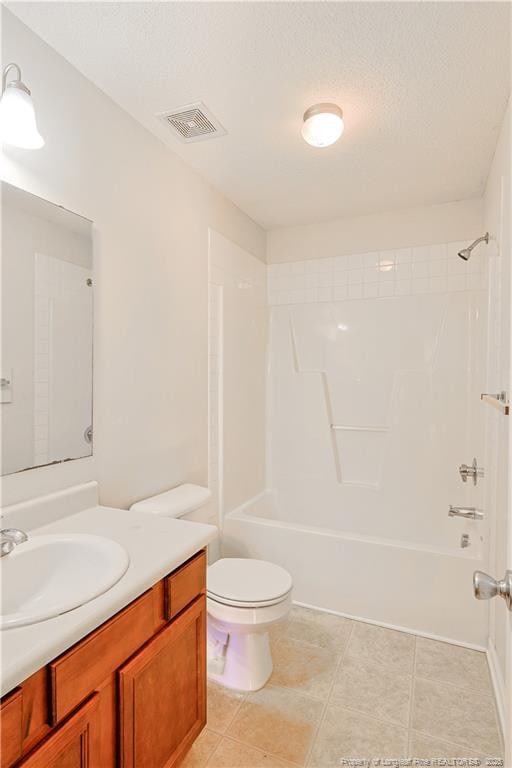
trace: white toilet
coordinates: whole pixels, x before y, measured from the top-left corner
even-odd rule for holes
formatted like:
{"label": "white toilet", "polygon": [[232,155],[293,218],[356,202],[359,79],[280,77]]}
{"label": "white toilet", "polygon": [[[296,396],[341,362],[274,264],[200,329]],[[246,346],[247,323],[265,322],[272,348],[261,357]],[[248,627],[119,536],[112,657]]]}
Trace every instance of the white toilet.
{"label": "white toilet", "polygon": [[263,687],[272,673],[272,662],[268,631],[271,625],[286,616],[291,604],[292,578],[285,569],[266,561],[246,558],[222,558],[208,568],[207,586],[208,636],[208,674],[210,678],[228,687],[246,691],[253,691]]}
{"label": "white toilet", "polygon": [[[292,578],[286,570],[270,562],[246,558],[222,558],[207,568],[208,651],[208,677],[229,688],[246,691],[258,690],[264,686],[272,672],[272,661],[268,632],[271,625],[285,617],[291,605]],[[196,512],[211,499],[210,490],[198,486],[187,484],[134,504],[130,509],[170,517],[193,516],[193,521],[204,522]]]}

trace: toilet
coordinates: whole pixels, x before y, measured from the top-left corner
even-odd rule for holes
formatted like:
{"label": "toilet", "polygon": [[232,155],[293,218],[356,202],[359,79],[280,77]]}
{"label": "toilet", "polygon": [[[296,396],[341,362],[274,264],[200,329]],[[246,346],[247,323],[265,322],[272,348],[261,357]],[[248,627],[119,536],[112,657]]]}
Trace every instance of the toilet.
{"label": "toilet", "polygon": [[[272,674],[272,659],[269,638],[269,630],[272,625],[285,617],[291,607],[292,578],[284,568],[266,561],[248,558],[221,558],[207,568],[208,677],[226,687],[242,691],[254,691],[263,687]],[[173,517],[188,517],[193,522],[209,522],[200,518],[198,511],[206,505],[212,496],[210,490],[191,484],[186,484],[133,504],[131,510]]]}
{"label": "toilet", "polygon": [[208,640],[208,677],[230,688],[246,691],[254,691],[263,687],[272,673],[272,660],[269,639],[269,627],[285,617],[291,606],[292,579],[289,573],[281,567],[267,561],[245,558],[222,558],[208,568],[207,584]]}

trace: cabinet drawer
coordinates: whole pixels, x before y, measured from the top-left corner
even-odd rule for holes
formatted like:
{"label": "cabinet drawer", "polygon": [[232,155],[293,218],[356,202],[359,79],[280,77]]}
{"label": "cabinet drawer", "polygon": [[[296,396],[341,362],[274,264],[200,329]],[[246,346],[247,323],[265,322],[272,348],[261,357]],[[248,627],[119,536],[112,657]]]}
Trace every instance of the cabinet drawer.
{"label": "cabinet drawer", "polygon": [[0,762],[1,768],[8,768],[22,755],[22,689],[17,689],[2,701],[0,711],[1,745],[1,751]]}
{"label": "cabinet drawer", "polygon": [[154,629],[154,601],[152,589],[144,594],[133,603],[49,665],[51,682],[51,712],[53,725],[59,721],[83,700],[153,635]]}
{"label": "cabinet drawer", "polygon": [[176,571],[165,579],[165,605],[166,617],[169,621],[179,614],[182,610],[198,596],[204,593],[206,586],[206,552],[203,550],[188,561]]}

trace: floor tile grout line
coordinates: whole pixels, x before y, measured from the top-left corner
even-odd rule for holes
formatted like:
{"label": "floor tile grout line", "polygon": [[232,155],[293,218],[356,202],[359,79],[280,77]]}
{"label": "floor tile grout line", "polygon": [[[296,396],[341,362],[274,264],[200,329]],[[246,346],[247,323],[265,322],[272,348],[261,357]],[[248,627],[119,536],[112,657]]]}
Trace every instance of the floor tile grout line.
{"label": "floor tile grout line", "polygon": [[[444,683],[455,686],[460,689],[474,693],[481,693],[493,696],[493,688],[488,666],[486,662],[486,681],[487,685],[483,687],[463,686],[444,679],[444,678],[435,676],[429,677],[417,672],[417,662],[413,674],[420,679]],[[438,644],[447,645],[453,648],[461,649],[470,653],[485,656],[485,651],[481,651],[474,649],[465,648],[464,646],[459,646],[448,641],[435,640],[416,635],[417,641],[426,641]]]}
{"label": "floor tile grout line", "polygon": [[[481,749],[477,747],[467,743],[463,745],[456,741],[453,741],[439,737],[438,734],[433,734],[427,731],[421,731],[416,728],[411,730],[418,734],[429,737],[429,738],[442,741],[445,743],[449,743],[462,749],[467,749],[473,752],[480,753],[488,752],[494,750]],[[500,745],[500,754],[501,752],[501,743]]]}
{"label": "floor tile grout line", "polygon": [[352,622],[350,629],[343,652],[339,656],[334,675],[327,699],[328,703],[332,702],[332,696],[336,679],[341,668],[344,662],[348,652],[349,645],[352,639],[354,633],[355,627],[356,622]]}
{"label": "floor tile grout line", "polygon": [[[247,692],[239,691],[232,689],[226,688],[218,683],[214,683],[214,685],[218,686],[223,694],[229,695],[230,692],[242,697],[243,698],[238,699],[238,703],[234,711],[232,716],[227,723],[226,727],[222,735],[225,735],[232,724],[240,709],[242,705],[247,699]],[[207,686],[212,684],[207,681]],[[206,723],[206,727],[208,728],[208,723]],[[210,728],[211,731],[216,729]],[[219,730],[214,732],[219,733]]]}
{"label": "floor tile grout line", "polygon": [[246,700],[248,696],[244,696],[239,702],[231,718],[227,724],[224,732],[224,736],[226,734],[233,723],[241,708],[243,704]]}
{"label": "floor tile grout line", "polygon": [[335,701],[327,702],[342,710],[348,713],[357,715],[367,720],[374,721],[382,725],[393,727],[407,732],[410,729],[405,725],[389,721],[363,711],[354,709],[343,704],[340,704]]}
{"label": "floor tile grout line", "polygon": [[346,652],[353,631],[353,627],[351,627],[343,653],[340,656],[337,662],[329,692],[326,697],[314,732],[312,737],[310,746],[308,750],[304,764],[306,766],[310,765],[311,760],[321,726],[324,721],[328,706],[331,700],[331,696],[335,681],[344,656]]}
{"label": "floor tile grout line", "polygon": [[340,702],[335,699],[331,699],[328,704],[339,708],[360,716],[366,719],[375,721],[381,724],[401,729],[407,731],[409,728],[406,723],[389,720],[370,713],[366,710],[359,709],[349,705],[349,704]]}
{"label": "floor tile grout line", "polygon": [[[281,684],[277,684],[269,681],[262,689],[258,689],[261,691],[266,690],[280,690],[289,693],[294,694],[298,696],[306,699],[318,704],[325,704],[326,699],[316,697],[295,688],[291,688],[287,686]],[[258,693],[258,691],[254,691],[254,693]]]}
{"label": "floor tile grout line", "polygon": [[410,694],[408,713],[407,728],[410,729],[412,720],[413,708],[414,695],[416,674],[417,650],[417,639],[416,636],[414,640],[413,653],[413,658],[411,679]]}
{"label": "floor tile grout line", "polygon": [[417,654],[417,637],[415,637],[414,645],[412,670],[411,681],[410,695],[407,730],[407,757],[411,757],[412,743],[412,719],[414,707],[415,689]]}
{"label": "floor tile grout line", "polygon": [[270,682],[265,685],[264,689],[271,688],[281,690],[291,693],[296,694],[312,701],[312,702],[324,704],[328,697],[323,697],[315,696],[302,690],[285,685],[286,684]]}
{"label": "floor tile grout line", "polygon": [[[278,645],[284,642],[289,643],[293,645],[298,645],[303,646],[313,651],[326,654],[332,656],[332,649],[321,645],[320,644],[311,642],[291,636],[285,636],[281,638],[272,638],[271,642],[272,642]],[[335,654],[339,660],[340,656],[337,654]]]}
{"label": "floor tile grout line", "polygon": [[498,703],[495,695],[492,695],[493,701],[494,715],[497,727],[498,733],[499,742],[500,742],[501,753],[505,756],[505,752],[506,748],[505,741],[506,734],[502,730],[501,720],[498,709]]}
{"label": "floor tile grout line", "polygon": [[[434,740],[439,741],[448,746],[453,746],[462,749],[466,749],[472,752],[482,754],[489,750],[483,750],[479,749],[467,744],[463,745],[455,741],[448,740],[440,737],[436,734],[432,734],[428,732],[419,730],[415,728],[410,730],[411,734],[416,734],[420,736],[427,737]],[[490,755],[490,757],[495,757],[494,755]]]}
{"label": "floor tile grout line", "polygon": [[459,683],[454,683],[441,677],[427,677],[423,674],[415,674],[416,679],[434,683],[439,683],[454,687],[461,691],[464,691],[465,693],[478,694],[494,698],[494,694],[492,688],[476,688],[467,686],[467,687]]}
{"label": "floor tile grout line", "polygon": [[408,727],[407,734],[407,753],[406,757],[411,759],[412,743],[412,730]]}
{"label": "floor tile grout line", "polygon": [[332,683],[328,694],[324,703],[322,711],[311,741],[311,744],[305,759],[304,766],[309,766],[312,758],[313,753],[321,727],[325,719],[328,707],[332,700],[331,697],[334,686],[337,676],[339,670],[347,653],[350,641],[354,632],[355,623],[352,622],[348,636],[343,651],[338,659],[334,673]]}
{"label": "floor tile grout line", "polygon": [[[437,735],[433,735],[429,733],[419,730],[415,728],[410,728],[410,733],[412,738],[413,733],[423,737],[428,737],[429,739],[433,739],[440,742],[444,745],[449,746],[456,747],[460,749],[467,749],[475,753],[482,753],[487,750],[479,750],[469,746],[468,744],[463,745],[455,741],[448,740]],[[489,755],[489,757],[495,757],[490,755]]]}
{"label": "floor tile grout line", "polygon": [[[334,688],[334,683],[331,687],[328,703],[333,704],[341,708],[386,725],[402,729],[408,732],[409,728],[411,702],[409,700],[409,705],[407,715],[407,721],[404,723],[394,721],[378,716],[371,712],[354,707],[344,702],[338,701],[332,696]],[[413,660],[412,668],[409,672],[400,674],[411,679],[410,688],[410,699],[412,694],[412,689],[414,682],[414,670],[416,647],[416,636],[405,632],[400,633],[406,635],[413,639]],[[338,673],[346,654],[344,653],[337,667],[336,674]],[[383,663],[378,666],[385,670],[389,666]],[[365,623],[354,621],[354,625]]]}
{"label": "floor tile grout line", "polygon": [[[223,740],[231,741],[242,746],[247,747],[267,756],[272,757],[281,761],[288,766],[292,766],[295,768],[304,768],[301,764],[294,761],[286,759],[275,753],[257,746],[253,744],[236,737],[224,734],[216,747],[214,751],[218,751],[217,750]],[[209,761],[213,755],[213,752],[208,760]]]}
{"label": "floor tile grout line", "polygon": [[[414,732],[438,740],[448,743],[463,749],[467,749],[473,752],[481,753],[486,751],[467,743],[464,746],[456,741],[440,738],[437,734],[433,734],[427,731],[420,730],[417,728],[412,728],[412,722],[409,726],[410,733]],[[415,686],[414,684],[413,699],[415,695],[416,685],[416,681],[423,681],[428,683],[432,683],[436,685],[444,685],[444,681],[430,680],[432,679],[415,676],[414,677]],[[462,689],[450,683],[446,683],[447,686],[451,688],[466,694],[469,692],[474,693],[476,691],[470,691],[467,689]],[[498,732],[498,739],[501,743],[499,728],[495,713],[494,712],[495,726]],[[411,700],[411,707],[413,706],[413,702]],[[492,696],[488,696],[492,700]]]}
{"label": "floor tile grout line", "polygon": [[[323,695],[318,695],[294,686],[281,682],[277,683],[272,681],[272,675],[267,685],[278,687],[290,691],[298,693],[319,702],[325,702],[330,695],[334,684],[335,678],[343,657],[344,651],[339,654],[335,654],[336,662],[332,675],[332,681],[329,685],[327,694]],[[285,638],[285,642],[287,642],[302,649],[306,649],[313,652],[325,655],[328,659],[332,658],[331,649],[326,648],[293,638]],[[278,644],[282,641],[274,638],[273,642]],[[352,631],[352,627],[350,627],[349,638]]]}
{"label": "floor tile grout line", "polygon": [[218,734],[216,731],[215,734],[216,732],[220,737],[217,743],[208,757],[204,764],[204,768],[207,768],[208,765],[215,754],[217,750],[221,744],[223,740],[224,736],[223,734]]}
{"label": "floor tile grout line", "polygon": [[[415,664],[414,675],[414,681],[423,681],[428,683],[444,685],[465,694],[479,695],[487,698],[491,700],[493,707],[494,718],[501,750],[503,753],[503,745],[501,732],[494,693],[492,687],[484,689],[480,688],[462,687],[459,685],[438,677],[427,677],[417,674],[417,664]],[[463,749],[468,749],[473,752],[481,752],[470,745],[462,745],[451,741],[447,742]],[[412,722],[409,727],[411,731],[415,731],[436,739],[439,736],[411,728]],[[477,650],[475,653],[479,653]]]}
{"label": "floor tile grout line", "polygon": [[452,688],[454,688],[461,692],[482,695],[494,700],[494,697],[492,689],[487,690],[475,688],[463,687],[462,686],[440,678],[426,677],[425,676],[414,674],[415,679],[427,682],[429,683],[446,685]]}
{"label": "floor tile grout line", "polygon": [[[238,714],[241,707],[248,698],[247,694],[241,702],[234,715],[222,736],[222,738],[230,739],[248,747],[256,749],[266,754],[275,758],[289,763],[294,766],[299,766],[302,768],[307,764],[288,760],[280,755],[270,750],[264,750],[260,747],[257,747],[253,744],[238,737],[234,736],[228,732],[230,727]],[[317,699],[302,692],[282,686],[273,684],[269,682],[259,691],[266,690],[274,690],[278,691],[283,690],[299,697],[322,704],[322,714],[327,703]],[[257,691],[248,693],[259,693]]]}

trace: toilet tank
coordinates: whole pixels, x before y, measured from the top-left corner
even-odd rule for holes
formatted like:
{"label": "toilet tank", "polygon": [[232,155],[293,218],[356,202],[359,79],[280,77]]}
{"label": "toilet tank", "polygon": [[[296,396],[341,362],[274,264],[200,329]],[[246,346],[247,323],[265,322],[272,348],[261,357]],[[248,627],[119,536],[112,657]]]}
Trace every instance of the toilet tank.
{"label": "toilet tank", "polygon": [[182,518],[198,522],[215,523],[214,514],[210,504],[212,493],[208,488],[192,484],[183,484],[159,494],[139,501],[133,504],[130,509],[134,511],[148,513],[175,518]]}

